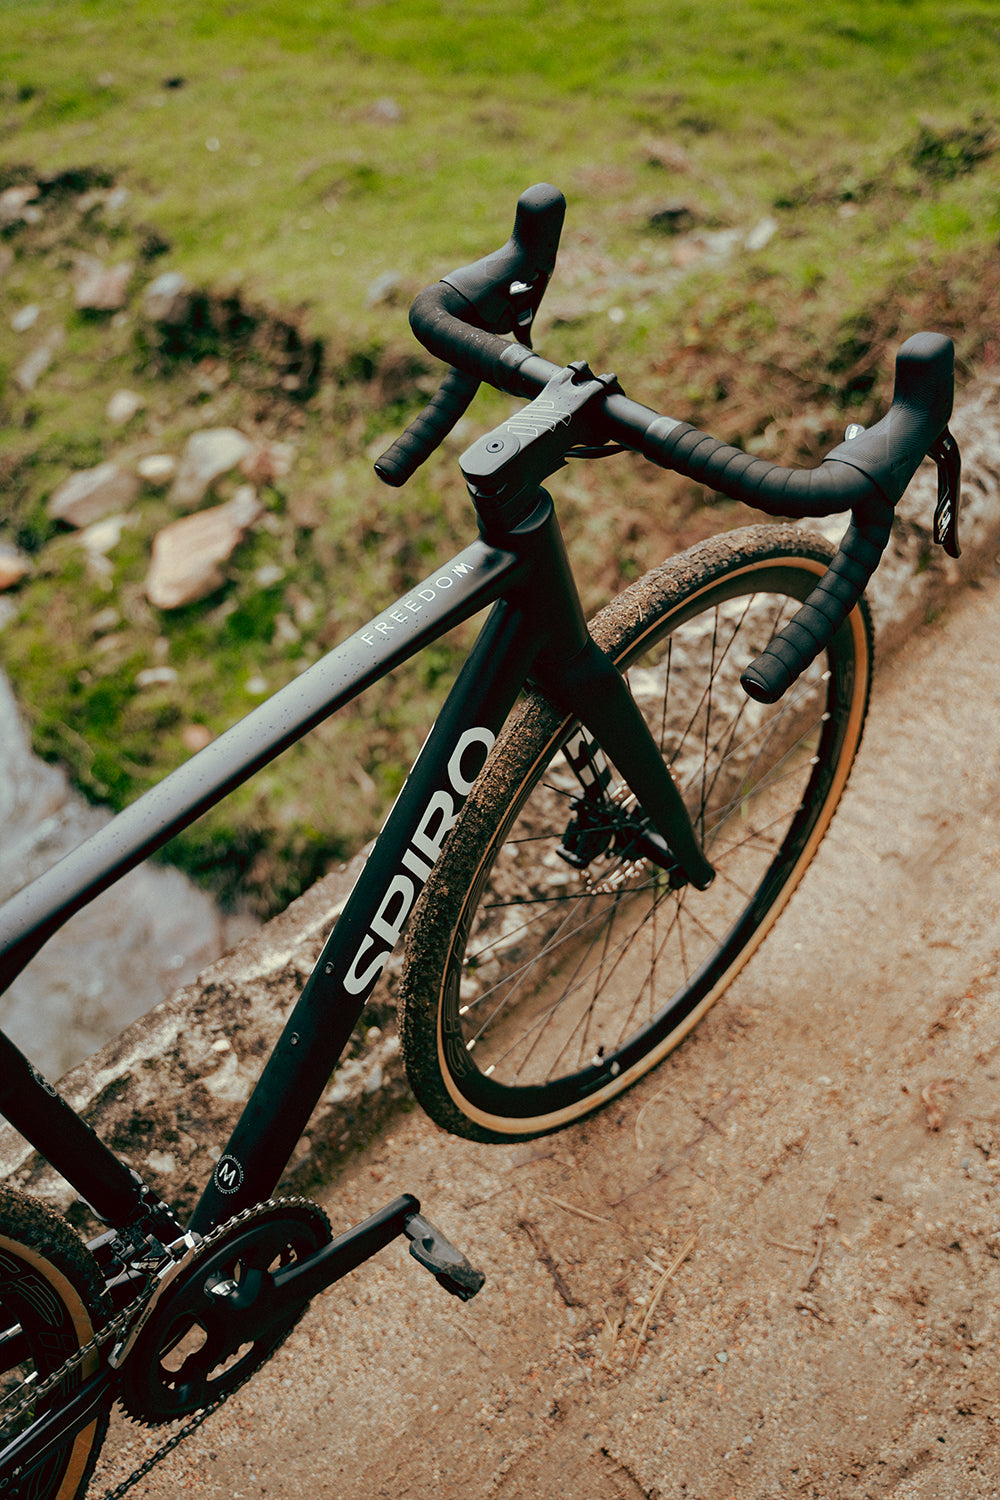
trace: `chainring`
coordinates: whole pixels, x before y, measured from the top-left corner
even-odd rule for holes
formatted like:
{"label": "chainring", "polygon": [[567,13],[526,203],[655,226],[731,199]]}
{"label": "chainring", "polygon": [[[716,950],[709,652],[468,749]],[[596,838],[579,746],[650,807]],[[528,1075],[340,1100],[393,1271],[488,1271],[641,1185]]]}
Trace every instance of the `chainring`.
{"label": "chainring", "polygon": [[277,1327],[266,1305],[268,1273],[314,1253],[331,1239],[331,1227],[323,1210],[305,1200],[276,1200],[247,1211],[212,1233],[189,1257],[181,1272],[165,1289],[123,1362],[118,1397],[128,1417],[150,1427],[178,1419],[224,1399],[262,1366],[290,1333],[307,1306],[293,1307]]}

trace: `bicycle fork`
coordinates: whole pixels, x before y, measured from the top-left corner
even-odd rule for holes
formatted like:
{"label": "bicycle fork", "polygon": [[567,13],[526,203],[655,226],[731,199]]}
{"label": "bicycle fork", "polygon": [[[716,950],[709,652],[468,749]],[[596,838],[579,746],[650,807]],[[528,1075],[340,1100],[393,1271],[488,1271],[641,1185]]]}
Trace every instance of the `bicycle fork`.
{"label": "bicycle fork", "polygon": [[688,882],[703,891],[714,881],[715,871],[703,852],[681,794],[621,673],[590,637],[577,658],[561,667],[556,678],[538,677],[539,684],[550,698],[573,711],[600,748],[589,746],[584,736],[577,736],[569,757],[584,791],[573,807],[577,815],[560,851],[568,863],[582,869],[588,862],[587,836],[605,804],[603,782],[607,781],[605,753],[634,794],[645,817],[635,819],[632,831],[634,857],[647,859],[667,871],[676,886]]}
{"label": "bicycle fork", "polygon": [[[527,585],[515,600],[545,644],[532,665],[532,679],[553,703],[578,719],[625,782],[634,795],[644,816],[631,820],[635,854],[667,870],[674,884],[689,883],[702,891],[712,883],[715,873],[703,850],[678,787],[621,672],[589,633],[550,496],[539,488],[534,512],[503,540],[534,556],[539,576],[553,581],[558,597],[539,598]],[[579,868],[583,866],[588,801],[599,818],[601,805],[605,807],[602,766],[582,739],[576,740],[575,769],[584,794],[577,801],[578,825],[564,843],[564,857]]]}
{"label": "bicycle fork", "polygon": [[[473,444],[459,460],[485,541],[515,551],[528,565],[527,583],[507,596],[518,605],[542,646],[532,668],[532,677],[555,704],[579,718],[635,794],[647,821],[635,820],[635,857],[646,857],[668,872],[672,882],[707,889],[714,877],[680,793],[620,672],[590,636],[551,497],[541,485],[575,452],[587,456],[602,451],[587,445],[602,439],[595,413],[617,384],[614,375],[597,376],[581,361],[559,371],[528,406]],[[546,597],[541,599],[531,579],[545,579]]]}

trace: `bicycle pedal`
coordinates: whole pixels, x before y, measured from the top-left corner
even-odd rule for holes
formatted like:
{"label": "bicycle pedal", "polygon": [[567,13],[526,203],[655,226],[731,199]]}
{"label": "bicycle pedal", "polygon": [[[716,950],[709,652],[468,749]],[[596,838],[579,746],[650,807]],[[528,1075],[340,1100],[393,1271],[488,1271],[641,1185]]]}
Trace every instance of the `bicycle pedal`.
{"label": "bicycle pedal", "polygon": [[410,1242],[409,1250],[414,1259],[432,1274],[446,1290],[464,1301],[470,1300],[482,1287],[486,1279],[484,1273],[474,1268],[463,1254],[447,1240],[443,1234],[418,1213],[413,1213],[404,1224],[404,1233]]}

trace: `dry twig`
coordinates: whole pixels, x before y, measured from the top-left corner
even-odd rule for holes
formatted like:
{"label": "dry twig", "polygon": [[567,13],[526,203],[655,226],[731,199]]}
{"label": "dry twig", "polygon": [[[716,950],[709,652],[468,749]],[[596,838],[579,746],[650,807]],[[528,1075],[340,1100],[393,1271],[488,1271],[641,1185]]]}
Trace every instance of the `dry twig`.
{"label": "dry twig", "polygon": [[572,1294],[538,1227],[525,1217],[518,1220],[520,1227],[524,1230],[532,1244],[539,1260],[549,1272],[558,1293],[567,1307],[578,1307],[587,1305]]}
{"label": "dry twig", "polygon": [[697,1233],[693,1233],[662,1275],[658,1283],[636,1338],[629,1364],[634,1367],[644,1340],[646,1331],[666,1285],[680,1267],[691,1251],[697,1239]]}
{"label": "dry twig", "polygon": [[549,1194],[541,1194],[545,1199],[559,1208],[595,1223],[614,1226],[614,1221],[606,1217],[599,1216],[578,1206],[574,1205]]}

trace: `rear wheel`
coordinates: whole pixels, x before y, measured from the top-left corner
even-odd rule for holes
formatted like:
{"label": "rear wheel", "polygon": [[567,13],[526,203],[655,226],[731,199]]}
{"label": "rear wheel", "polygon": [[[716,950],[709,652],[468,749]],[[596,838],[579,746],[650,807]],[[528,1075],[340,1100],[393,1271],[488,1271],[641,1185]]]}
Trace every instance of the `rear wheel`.
{"label": "rear wheel", "polygon": [[739,673],[788,619],[828,565],[833,549],[791,527],[757,527],[709,540],[652,572],[614,601],[591,625],[596,640],[619,663],[680,789],[717,878],[706,892],[695,891],[642,847],[642,812],[585,734],[537,695],[527,699],[502,734],[442,853],[411,920],[401,998],[401,1038],[410,1082],[427,1113],[451,1131],[479,1140],[522,1139],[564,1127],[620,1093],[677,1045],[753,955],[804,874],[837,806],[862,736],[872,670],[872,633],[866,605],[857,607],[829,646],[776,706],[755,703],[739,688]]}
{"label": "rear wheel", "polygon": [[[0,1421],[3,1447],[48,1410],[55,1410],[99,1368],[96,1351],[70,1371],[56,1388],[24,1405],[25,1397],[90,1341],[105,1319],[103,1282],[95,1261],[69,1225],[48,1207],[13,1189],[0,1185]],[[71,1500],[84,1494],[108,1424],[108,1411],[103,1411],[81,1431],[69,1437],[19,1480],[18,1494],[26,1500]]]}

